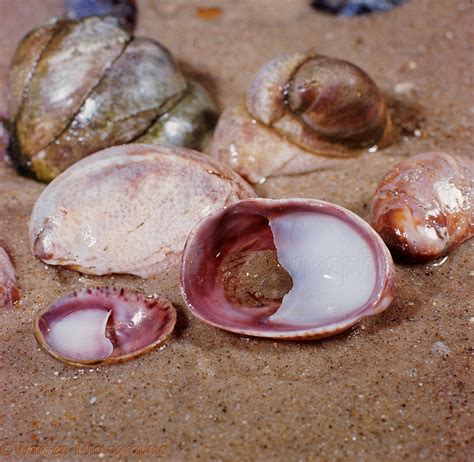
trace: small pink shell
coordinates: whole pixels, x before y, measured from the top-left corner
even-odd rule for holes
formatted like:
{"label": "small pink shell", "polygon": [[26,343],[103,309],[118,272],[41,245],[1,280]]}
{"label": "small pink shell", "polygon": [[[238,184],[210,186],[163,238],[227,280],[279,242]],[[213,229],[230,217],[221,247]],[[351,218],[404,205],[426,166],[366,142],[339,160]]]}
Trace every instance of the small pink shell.
{"label": "small pink shell", "polygon": [[101,365],[124,361],[133,358],[154,348],[161,343],[172,333],[176,320],[176,311],[167,299],[156,297],[148,298],[144,295],[115,288],[103,287],[84,289],[67,294],[50,307],[38,313],[35,319],[34,328],[36,339],[43,348],[55,358],[72,365],[81,366]]}
{"label": "small pink shell", "polygon": [[[322,201],[306,199],[273,200],[267,199],[252,199],[236,202],[204,218],[190,234],[183,255],[181,269],[181,292],[188,307],[197,318],[210,325],[239,334],[282,339],[312,339],[333,335],[347,329],[364,317],[380,312],[387,308],[393,297],[395,272],[390,253],[380,238],[368,224],[355,214],[337,205]],[[356,236],[371,260],[373,285],[369,285],[368,298],[355,309],[343,315],[328,316],[325,322],[311,324],[311,318],[318,309],[310,304],[309,322],[293,322],[298,316],[275,319],[285,300],[294,290],[289,291],[275,312],[269,305],[257,308],[243,305],[237,306],[227,298],[219,275],[219,268],[224,259],[239,252],[250,252],[264,250],[276,250],[280,264],[291,273],[290,265],[285,266],[284,259],[288,262],[294,257],[306,259],[299,268],[305,268],[308,263],[313,264],[312,255],[307,258],[304,253],[298,257],[293,249],[299,245],[291,231],[296,228],[299,217],[307,218],[323,217],[340,226],[350,234]],[[316,267],[308,265],[309,270],[299,280],[294,278],[295,272],[291,274],[293,281],[293,288],[302,281],[304,285]],[[318,228],[309,233],[307,228],[304,235],[309,237],[309,248],[318,240]],[[282,238],[275,229],[282,224],[290,232]],[[351,282],[348,296],[357,288],[358,276],[354,270],[355,284]],[[296,311],[307,302],[307,298],[296,300]],[[335,241],[335,259],[337,255],[338,241]],[[316,277],[332,277],[318,273]],[[333,239],[327,232],[328,240]],[[336,292],[340,290],[336,284]],[[323,312],[322,318],[327,315]]]}
{"label": "small pink shell", "polygon": [[416,262],[422,262],[437,258],[456,248],[463,242],[474,235],[474,162],[468,158],[458,158],[442,152],[432,152],[415,155],[397,165],[384,177],[375,194],[371,214],[371,223],[392,251],[397,255]]}
{"label": "small pink shell", "polygon": [[14,266],[6,250],[0,245],[0,308],[12,306],[20,300],[20,294],[18,289],[16,286],[16,279]]}

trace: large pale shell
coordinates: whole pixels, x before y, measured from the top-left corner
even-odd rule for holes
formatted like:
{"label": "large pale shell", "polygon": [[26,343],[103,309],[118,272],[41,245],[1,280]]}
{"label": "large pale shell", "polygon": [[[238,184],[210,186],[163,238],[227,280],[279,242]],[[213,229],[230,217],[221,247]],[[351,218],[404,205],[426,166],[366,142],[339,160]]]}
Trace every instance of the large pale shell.
{"label": "large pale shell", "polygon": [[[387,308],[393,298],[395,273],[390,253],[381,239],[369,225],[355,214],[335,204],[311,199],[291,199],[285,200],[251,199],[237,202],[206,217],[190,234],[183,254],[181,270],[181,291],[187,305],[193,314],[201,320],[218,328],[241,334],[282,339],[311,339],[333,335],[350,327],[364,317],[380,312]],[[247,296],[241,297],[237,285],[242,282],[227,276],[227,267],[232,271],[252,254],[276,250],[279,264],[290,274],[294,285],[284,298],[248,292]],[[272,275],[255,273],[254,278],[264,277],[271,281]],[[229,280],[232,285],[231,290],[226,285]],[[236,297],[228,296],[231,291]]]}
{"label": "large pale shell", "polygon": [[409,260],[423,262],[439,257],[454,249],[474,235],[474,161],[466,157],[457,157],[441,152],[430,152],[413,156],[397,165],[384,177],[375,194],[371,214],[371,222],[376,230],[394,253]]}
{"label": "large pale shell", "polygon": [[52,305],[36,315],[34,323],[34,333],[40,345],[55,358],[72,365],[81,366],[95,366],[125,361],[151,350],[164,341],[172,333],[176,320],[176,311],[169,301],[160,297],[147,297],[141,294],[114,288],[104,287],[84,289],[67,294]]}
{"label": "large pale shell", "polygon": [[178,263],[186,239],[190,231],[197,222],[211,212],[240,199],[255,196],[251,187],[229,168],[216,162],[201,154],[190,150],[161,146],[137,145],[126,145],[104,150],[78,162],[53,181],[43,192],[34,206],[29,225],[30,244],[33,254],[48,264],[65,266],[90,274],[128,273],[144,277],[155,275]]}

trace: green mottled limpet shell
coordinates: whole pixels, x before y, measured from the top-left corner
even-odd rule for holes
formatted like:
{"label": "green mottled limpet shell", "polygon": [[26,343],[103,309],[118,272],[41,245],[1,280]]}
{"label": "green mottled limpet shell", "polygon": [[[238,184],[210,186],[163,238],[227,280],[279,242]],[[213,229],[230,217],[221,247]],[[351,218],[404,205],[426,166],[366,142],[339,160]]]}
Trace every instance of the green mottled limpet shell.
{"label": "green mottled limpet shell", "polygon": [[21,172],[29,174],[42,181],[50,181],[75,162],[92,153],[108,147],[137,141],[155,144],[167,144],[200,149],[207,138],[215,120],[215,106],[204,88],[188,83],[178,68],[168,50],[153,40],[133,36],[117,25],[117,21],[112,18],[89,17],[78,21],[66,20],[46,25],[32,31],[22,40],[13,59],[10,75],[10,91],[9,112],[13,127],[13,131],[8,151],[13,162]]}

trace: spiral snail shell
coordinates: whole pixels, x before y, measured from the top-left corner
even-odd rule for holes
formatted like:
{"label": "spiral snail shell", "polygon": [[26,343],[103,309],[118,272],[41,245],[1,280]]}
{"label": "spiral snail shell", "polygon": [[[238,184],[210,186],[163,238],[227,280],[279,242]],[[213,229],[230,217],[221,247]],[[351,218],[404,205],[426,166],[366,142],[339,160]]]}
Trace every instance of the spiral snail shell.
{"label": "spiral snail shell", "polygon": [[381,148],[390,142],[392,131],[391,119],[383,97],[373,80],[361,69],[347,61],[308,53],[292,53],[280,55],[268,63],[257,73],[249,90],[246,101],[224,112],[218,124],[211,148],[211,154],[229,163],[240,173],[252,182],[257,183],[269,176],[299,173],[338,165],[343,159],[354,157],[364,148],[375,145]]}

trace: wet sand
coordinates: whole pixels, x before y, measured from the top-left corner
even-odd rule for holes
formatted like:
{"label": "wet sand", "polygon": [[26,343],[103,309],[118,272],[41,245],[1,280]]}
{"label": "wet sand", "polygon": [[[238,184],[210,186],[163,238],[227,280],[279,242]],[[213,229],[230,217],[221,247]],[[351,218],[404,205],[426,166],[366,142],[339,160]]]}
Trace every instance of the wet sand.
{"label": "wet sand", "polygon": [[[41,264],[30,255],[27,239],[27,223],[33,204],[45,186],[20,177],[7,165],[0,165],[0,236],[12,251],[23,296],[21,306],[0,313],[0,444],[26,443],[47,449],[62,444],[68,451],[60,460],[74,460],[77,443],[118,446],[165,446],[165,460],[322,460],[388,460],[467,461],[472,450],[472,405],[467,401],[474,388],[469,366],[474,311],[472,289],[474,280],[473,241],[467,242],[444,261],[417,266],[398,266],[399,282],[395,302],[382,314],[364,321],[347,333],[323,341],[282,343],[241,337],[204,325],[187,312],[179,295],[177,267],[149,281],[127,276],[91,277]],[[413,0],[389,13],[345,20],[311,11],[306,0],[215,1],[141,0],[137,33],[157,38],[169,48],[188,73],[196,76],[212,89],[221,108],[235,101],[246,89],[254,72],[277,53],[314,47],[318,52],[352,61],[368,72],[387,96],[400,126],[396,143],[383,151],[364,155],[346,170],[272,179],[257,188],[260,195],[271,197],[313,197],[337,202],[366,218],[374,187],[391,165],[412,154],[435,149],[472,157],[474,101],[472,96],[474,7],[469,0]],[[101,284],[131,287],[169,297],[177,307],[179,320],[174,337],[164,346],[127,364],[79,370],[58,362],[38,348],[31,329],[33,314],[67,291]],[[7,68],[18,40],[32,27],[62,12],[60,0],[0,0],[0,109],[5,106]],[[197,6],[221,6],[208,20],[197,14]],[[14,451],[10,460],[52,460],[59,456],[18,456]],[[86,460],[104,460],[97,455]]]}

